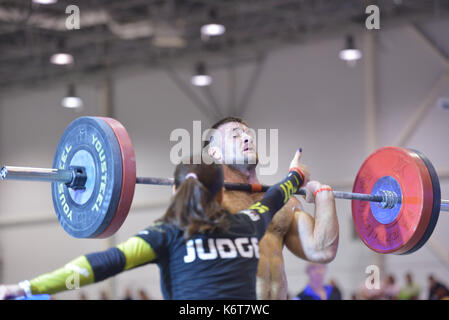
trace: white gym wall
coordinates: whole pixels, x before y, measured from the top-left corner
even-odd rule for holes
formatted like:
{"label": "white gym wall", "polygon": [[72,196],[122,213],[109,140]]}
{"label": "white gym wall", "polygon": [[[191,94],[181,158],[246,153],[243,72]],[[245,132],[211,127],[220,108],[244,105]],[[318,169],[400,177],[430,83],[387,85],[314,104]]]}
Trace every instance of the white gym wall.
{"label": "white gym wall", "polygon": [[[279,167],[275,175],[259,177],[263,183],[275,183],[283,177],[296,148],[303,147],[303,160],[309,167],[313,178],[345,191],[351,191],[351,185],[362,162],[374,147],[396,144],[415,114],[425,101],[431,105],[403,145],[421,151],[430,159],[441,176],[442,198],[449,198],[449,152],[446,144],[449,137],[449,110],[440,109],[429,94],[437,89],[436,97],[449,97],[449,83],[439,82],[449,65],[407,25],[375,32],[374,64],[375,68],[375,117],[367,118],[367,68],[367,53],[363,51],[365,34],[355,34],[357,44],[365,55],[353,68],[338,58],[344,35],[273,50],[267,55],[247,108],[242,115],[254,129],[279,129]],[[161,215],[171,194],[171,188],[152,186],[137,186],[132,210],[120,231],[112,240],[83,240],[71,238],[60,227],[54,215],[49,184],[8,181],[0,183],[0,251],[2,263],[1,283],[14,283],[60,267],[76,256],[93,251],[106,249],[112,242],[117,243],[136,233]],[[113,93],[114,116],[125,125],[131,136],[136,152],[138,176],[171,176],[175,166],[170,162],[169,151],[175,143],[169,141],[170,131],[182,127],[192,133],[192,120],[202,120],[203,131],[212,123],[177,86],[163,70],[143,67],[118,70],[111,74]],[[50,167],[58,141],[66,126],[77,117],[84,115],[103,115],[102,78],[86,76],[84,83],[78,85],[78,94],[84,99],[85,109],[79,114],[60,107],[60,100],[66,91],[66,83],[54,82],[42,83],[34,87],[17,87],[0,93],[0,164]],[[370,265],[383,263],[384,272],[394,274],[401,285],[405,273],[411,270],[422,289],[421,298],[426,298],[427,275],[431,272],[444,281],[449,283],[449,265],[441,257],[449,251],[448,216],[443,213],[430,240],[419,252],[406,256],[387,255],[380,258],[353,236],[354,230],[351,216],[350,201],[337,200],[340,229],[340,242],[336,259],[329,264],[327,279],[335,278],[346,299],[366,280],[365,268]],[[123,274],[113,280],[83,288],[90,299],[98,299],[100,289],[112,290],[117,298],[123,297],[124,288],[145,289],[153,299],[161,299],[158,268],[152,264]],[[290,295],[296,295],[306,284],[305,263],[284,249]],[[227,69],[214,69],[210,71],[214,81],[212,87],[224,115],[228,115],[226,105],[228,96]],[[423,25],[424,29],[443,50],[449,53],[449,19]],[[238,93],[237,100],[241,98],[256,66],[255,62],[236,66]],[[56,299],[77,299],[79,290],[55,295]],[[176,70],[187,83],[191,68]],[[313,213],[313,205],[304,205],[307,212]],[[436,252],[437,244],[443,244],[443,249]],[[374,124],[375,135],[368,133]]]}

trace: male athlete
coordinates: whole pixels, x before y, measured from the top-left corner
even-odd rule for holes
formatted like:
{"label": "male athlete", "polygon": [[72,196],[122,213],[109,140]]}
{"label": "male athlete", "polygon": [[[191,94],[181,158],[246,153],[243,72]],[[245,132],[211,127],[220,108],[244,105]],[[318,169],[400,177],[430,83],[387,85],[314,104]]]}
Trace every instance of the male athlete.
{"label": "male athlete", "polygon": [[[301,203],[294,197],[275,215],[259,245],[260,255],[257,279],[257,299],[287,299],[288,289],[282,252],[284,244],[295,255],[309,262],[327,263],[333,260],[337,252],[339,233],[334,197],[329,186],[323,185],[316,181],[311,181],[313,195],[308,193],[306,202],[315,202],[315,212],[314,217],[303,211]],[[258,157],[253,132],[244,120],[234,117],[228,117],[221,120],[212,126],[213,130],[209,141],[206,141],[207,153],[218,162],[223,164],[224,182],[252,184],[260,184],[256,171]],[[263,197],[263,193],[250,193],[242,191],[225,191],[222,206],[232,213],[237,213]]]}

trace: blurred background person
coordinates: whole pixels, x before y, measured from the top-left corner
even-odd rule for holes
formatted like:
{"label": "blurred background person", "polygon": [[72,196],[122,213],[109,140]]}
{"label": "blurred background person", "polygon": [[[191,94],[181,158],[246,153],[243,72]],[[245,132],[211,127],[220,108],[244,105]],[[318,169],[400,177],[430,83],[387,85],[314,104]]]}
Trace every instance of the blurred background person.
{"label": "blurred background person", "polygon": [[128,286],[125,290],[125,293],[122,299],[123,300],[134,300],[133,298],[131,289]]}
{"label": "blurred background person", "polygon": [[308,263],[306,268],[306,272],[309,278],[308,283],[304,290],[299,293],[293,300],[341,300],[341,293],[335,289],[336,287],[329,285],[325,285],[324,282],[327,270],[327,265],[323,264],[315,263]]}
{"label": "blurred background person", "polygon": [[79,300],[88,300],[87,295],[86,296],[85,291],[84,293],[83,291],[79,293]]}
{"label": "blurred background person", "polygon": [[398,295],[398,299],[403,300],[418,300],[419,298],[420,292],[421,290],[419,286],[414,282],[412,273],[408,272],[405,277],[406,282],[401,288]]}
{"label": "blurred background person", "polygon": [[394,276],[390,274],[385,281],[384,289],[383,294],[384,292],[384,298],[388,300],[397,300],[400,289],[398,284],[397,284]]}
{"label": "blurred background person", "polygon": [[449,291],[447,287],[443,284],[441,282],[437,281],[433,274],[428,275],[429,289],[428,300],[440,300],[449,297]]}
{"label": "blurred background person", "polygon": [[140,289],[138,292],[139,299],[142,300],[151,300],[150,296],[148,295],[144,289]]}
{"label": "blurred background person", "polygon": [[368,287],[364,281],[363,283],[356,294],[357,300],[380,300],[384,298],[384,294],[383,285],[382,282],[378,289],[374,286],[372,287]]}
{"label": "blurred background person", "polygon": [[100,300],[110,300],[108,295],[106,291],[105,290],[101,290],[100,293]]}
{"label": "blurred background person", "polygon": [[332,286],[335,293],[335,299],[332,300],[342,300],[342,298],[343,296],[339,286],[337,284],[335,279],[331,279],[329,282],[330,285]]}

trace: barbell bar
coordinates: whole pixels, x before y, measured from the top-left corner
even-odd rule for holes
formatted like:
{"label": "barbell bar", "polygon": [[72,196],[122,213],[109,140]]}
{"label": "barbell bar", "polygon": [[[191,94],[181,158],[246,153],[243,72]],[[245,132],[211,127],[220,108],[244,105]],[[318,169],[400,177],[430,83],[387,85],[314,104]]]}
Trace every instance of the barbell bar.
{"label": "barbell bar", "polygon": [[[0,178],[3,180],[19,180],[41,182],[60,182],[65,184],[74,189],[83,188],[84,184],[74,184],[74,181],[78,175],[75,168],[66,170],[62,170],[51,168],[37,168],[29,167],[3,166],[0,172]],[[367,201],[380,203],[387,207],[401,202],[401,199],[393,194],[376,195],[337,191],[333,191],[335,198],[343,199]],[[269,185],[230,183],[225,183],[226,190],[236,190],[252,192],[266,192],[270,187]],[[172,178],[136,177],[136,184],[153,185],[161,185],[168,186],[173,185],[174,181]],[[305,196],[306,192],[304,188],[299,188],[295,194]]]}
{"label": "barbell bar", "polygon": [[[5,180],[18,180],[44,182],[61,182],[76,189],[77,185],[73,185],[74,181],[79,174],[79,168],[74,168],[67,170],[63,170],[51,168],[17,167],[18,166],[3,166],[0,172],[0,179]],[[338,199],[355,200],[374,202],[378,203],[385,208],[392,207],[396,204],[401,203],[402,199],[394,193],[390,194],[375,195],[369,194],[349,192],[339,191],[333,190],[334,197]],[[235,190],[251,192],[266,192],[270,187],[270,185],[249,184],[235,183],[224,183],[227,190]],[[172,186],[174,182],[174,178],[140,177],[136,177],[136,184]],[[449,212],[449,200],[441,199],[440,211]],[[299,188],[295,194],[305,196],[306,192],[304,188]],[[83,185],[78,185],[78,187],[83,187]]]}

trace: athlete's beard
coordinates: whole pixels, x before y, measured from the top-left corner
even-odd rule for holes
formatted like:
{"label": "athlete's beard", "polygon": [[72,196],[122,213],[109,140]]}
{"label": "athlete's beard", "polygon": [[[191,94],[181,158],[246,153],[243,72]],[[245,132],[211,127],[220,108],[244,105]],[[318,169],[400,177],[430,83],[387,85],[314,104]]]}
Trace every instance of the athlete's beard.
{"label": "athlete's beard", "polygon": [[239,171],[243,173],[252,171],[253,170],[257,167],[258,161],[258,155],[256,154],[255,164],[253,160],[252,162],[251,160],[251,164],[248,157],[244,155],[244,159],[243,163],[237,163],[237,161],[235,160],[228,164],[225,164],[229,167],[235,170]]}

